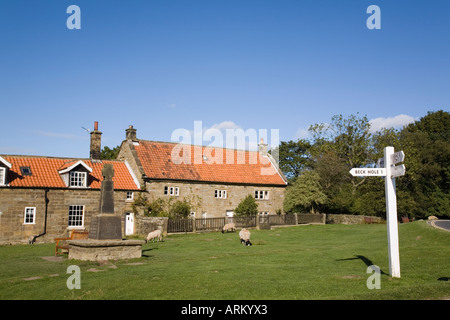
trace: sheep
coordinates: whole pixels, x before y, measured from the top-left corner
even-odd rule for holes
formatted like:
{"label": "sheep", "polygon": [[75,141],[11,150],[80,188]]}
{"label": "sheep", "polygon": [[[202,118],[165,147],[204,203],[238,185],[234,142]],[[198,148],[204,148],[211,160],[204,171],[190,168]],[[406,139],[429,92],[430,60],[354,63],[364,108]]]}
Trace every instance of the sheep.
{"label": "sheep", "polygon": [[147,236],[145,240],[146,243],[151,240],[152,240],[153,243],[156,238],[158,241],[162,241],[162,235],[161,230],[155,230],[151,232],[147,235]]}
{"label": "sheep", "polygon": [[243,245],[247,246],[251,246],[253,244],[250,241],[250,231],[244,228],[239,233],[240,241]]}
{"label": "sheep", "polygon": [[235,232],[236,230],[235,223],[228,223],[227,225],[226,223],[222,229],[222,233],[226,232],[231,231]]}

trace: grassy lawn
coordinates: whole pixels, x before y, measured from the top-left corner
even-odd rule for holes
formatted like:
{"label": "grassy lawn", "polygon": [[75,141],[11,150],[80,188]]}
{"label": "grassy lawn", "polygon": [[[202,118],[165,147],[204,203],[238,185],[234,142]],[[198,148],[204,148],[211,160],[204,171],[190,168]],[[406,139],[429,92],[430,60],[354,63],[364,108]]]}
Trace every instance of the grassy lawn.
{"label": "grassy lawn", "polygon": [[[389,274],[386,225],[323,225],[290,227],[271,230],[252,230],[253,247],[245,247],[240,244],[237,233],[222,234],[214,233],[169,235],[163,243],[150,243],[143,246],[143,258],[127,261],[117,261],[105,264],[72,260],[48,261],[41,258],[54,254],[54,244],[6,246],[0,247],[0,299],[194,299],[258,300],[299,299],[450,299],[450,233],[430,227],[423,221],[399,225],[401,279],[392,279]],[[69,265],[78,265],[81,270],[81,289],[69,290],[65,284],[69,275],[66,271]],[[366,285],[368,277],[367,268],[371,263],[381,268],[381,289],[369,290]]]}

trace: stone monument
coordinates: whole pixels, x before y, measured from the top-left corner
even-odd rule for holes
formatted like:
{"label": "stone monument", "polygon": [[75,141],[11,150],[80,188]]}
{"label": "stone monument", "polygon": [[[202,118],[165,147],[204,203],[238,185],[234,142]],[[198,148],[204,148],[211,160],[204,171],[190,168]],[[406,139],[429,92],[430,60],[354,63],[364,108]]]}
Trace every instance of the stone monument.
{"label": "stone monument", "polygon": [[101,186],[99,210],[99,214],[92,217],[89,232],[89,240],[75,240],[69,241],[69,259],[96,261],[140,258],[142,255],[142,246],[145,241],[137,240],[122,240],[122,219],[120,215],[114,213],[114,184],[112,179],[114,175],[113,164],[104,164],[102,171],[103,180]]}
{"label": "stone monument", "polygon": [[89,233],[89,239],[100,240],[122,240],[122,228],[121,217],[114,213],[114,184],[112,180],[114,173],[114,169],[112,164],[104,164],[102,171],[103,180],[101,184],[99,214],[92,217]]}

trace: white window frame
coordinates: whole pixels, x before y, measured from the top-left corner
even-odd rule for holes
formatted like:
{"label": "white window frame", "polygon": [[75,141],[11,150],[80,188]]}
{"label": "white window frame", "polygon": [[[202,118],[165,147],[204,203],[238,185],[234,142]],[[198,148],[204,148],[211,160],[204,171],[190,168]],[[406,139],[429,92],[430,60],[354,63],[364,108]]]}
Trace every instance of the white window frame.
{"label": "white window frame", "polygon": [[[35,224],[36,222],[36,207],[25,207],[24,216],[24,224],[28,225],[29,224]],[[26,217],[31,217],[31,220],[30,218],[26,219],[28,218]]]}
{"label": "white window frame", "polygon": [[215,198],[220,199],[226,199],[227,197],[227,190],[222,190],[216,189],[214,194]]}
{"label": "white window frame", "polygon": [[269,191],[267,190],[255,190],[255,195],[254,195],[256,200],[269,200]]}
{"label": "white window frame", "polygon": [[[68,220],[68,227],[71,228],[84,228],[85,207],[84,205],[69,205]],[[81,209],[81,221],[79,217],[80,215],[80,207]],[[73,217],[71,219],[71,212]]]}
{"label": "white window frame", "polygon": [[69,176],[69,187],[78,188],[85,188],[87,185],[87,174],[86,172],[78,171],[70,171]]}
{"label": "white window frame", "polygon": [[127,201],[132,201],[134,198],[134,192],[130,191],[127,191],[126,198]]}
{"label": "white window frame", "polygon": [[177,196],[179,196],[179,187],[173,187],[165,186],[164,189],[164,195]]}
{"label": "white window frame", "polygon": [[6,185],[6,168],[0,167],[0,186],[2,186]]}

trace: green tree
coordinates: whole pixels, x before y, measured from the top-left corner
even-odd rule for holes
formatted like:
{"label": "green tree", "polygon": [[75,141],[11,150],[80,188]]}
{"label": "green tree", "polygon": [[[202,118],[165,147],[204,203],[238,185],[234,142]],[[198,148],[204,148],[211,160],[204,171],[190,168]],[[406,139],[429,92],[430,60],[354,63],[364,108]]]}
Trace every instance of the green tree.
{"label": "green tree", "polygon": [[289,213],[300,212],[308,212],[315,213],[320,205],[326,203],[327,199],[326,194],[322,192],[322,188],[319,182],[320,177],[318,173],[314,171],[305,171],[293,184],[287,187],[285,195],[284,206],[284,210]]}
{"label": "green tree", "polygon": [[105,146],[101,151],[100,158],[103,160],[113,160],[117,159],[117,157],[120,151],[120,146],[117,146],[112,149],[107,146]]}
{"label": "green tree", "polygon": [[237,216],[246,216],[258,214],[258,205],[256,202],[255,198],[250,194],[242,200],[234,210]]}
{"label": "green tree", "polygon": [[284,175],[291,181],[296,178],[306,169],[310,167],[310,158],[309,149],[312,147],[309,141],[302,139],[295,141],[291,140],[287,142],[281,141],[279,148],[279,166]]}

